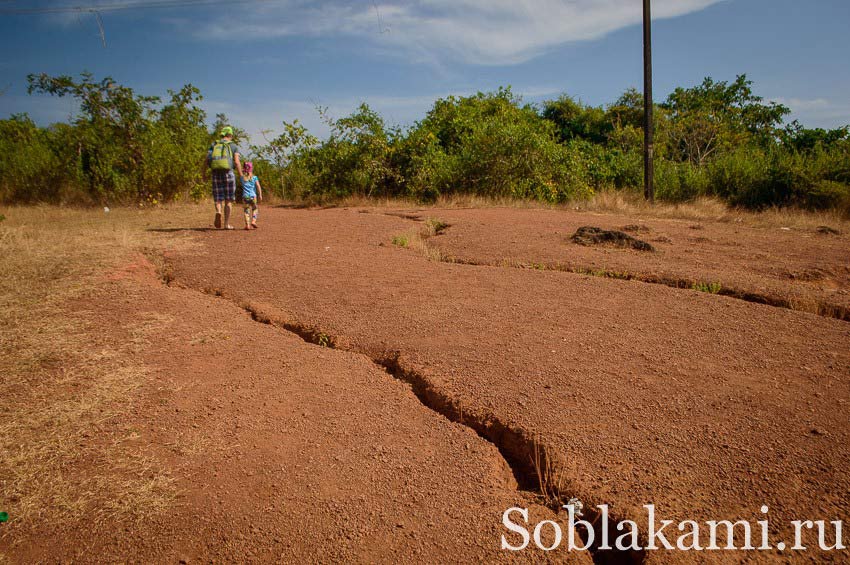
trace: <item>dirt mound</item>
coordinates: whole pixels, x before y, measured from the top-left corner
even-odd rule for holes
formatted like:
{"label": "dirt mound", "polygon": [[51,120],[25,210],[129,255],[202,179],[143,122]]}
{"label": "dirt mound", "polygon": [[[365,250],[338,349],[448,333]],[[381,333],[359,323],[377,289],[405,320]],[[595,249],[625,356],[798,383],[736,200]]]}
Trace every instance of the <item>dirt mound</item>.
{"label": "dirt mound", "polygon": [[614,230],[607,230],[593,226],[584,226],[579,228],[571,238],[574,243],[587,246],[594,245],[611,245],[624,248],[630,248],[641,251],[654,251],[654,247],[650,244],[634,237],[622,231]]}
{"label": "dirt mound", "polygon": [[638,224],[629,224],[622,227],[622,231],[626,232],[637,233],[648,233],[651,231],[649,227],[644,225]]}
{"label": "dirt mound", "polygon": [[818,226],[817,228],[817,232],[821,234],[832,235],[840,235],[841,232],[839,230],[832,228],[828,226]]}

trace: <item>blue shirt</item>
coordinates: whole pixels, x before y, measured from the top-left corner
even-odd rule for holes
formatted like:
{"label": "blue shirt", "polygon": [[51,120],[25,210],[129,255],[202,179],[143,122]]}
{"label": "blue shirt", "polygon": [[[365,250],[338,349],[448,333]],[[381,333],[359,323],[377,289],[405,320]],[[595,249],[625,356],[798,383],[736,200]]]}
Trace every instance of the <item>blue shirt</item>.
{"label": "blue shirt", "polygon": [[241,177],[242,186],[243,190],[243,199],[256,198],[256,185],[259,179],[256,175],[247,180],[243,177]]}

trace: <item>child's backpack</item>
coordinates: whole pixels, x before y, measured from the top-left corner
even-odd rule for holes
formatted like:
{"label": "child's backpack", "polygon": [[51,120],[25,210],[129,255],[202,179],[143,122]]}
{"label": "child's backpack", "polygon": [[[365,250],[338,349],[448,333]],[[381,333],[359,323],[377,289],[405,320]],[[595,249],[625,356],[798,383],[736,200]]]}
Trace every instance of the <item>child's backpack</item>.
{"label": "child's backpack", "polygon": [[211,170],[231,170],[233,167],[233,154],[230,145],[231,142],[222,140],[217,142],[213,145],[209,162]]}

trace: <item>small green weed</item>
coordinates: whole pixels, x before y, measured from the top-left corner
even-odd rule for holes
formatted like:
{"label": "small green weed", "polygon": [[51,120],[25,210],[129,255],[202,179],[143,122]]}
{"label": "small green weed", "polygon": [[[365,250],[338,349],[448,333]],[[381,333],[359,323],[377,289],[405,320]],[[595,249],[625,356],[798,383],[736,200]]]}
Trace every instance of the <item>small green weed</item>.
{"label": "small green weed", "polygon": [[321,332],[316,335],[317,344],[321,347],[331,347],[331,340],[330,336],[322,332]]}
{"label": "small green weed", "polygon": [[445,229],[449,227],[449,224],[441,220],[434,218],[428,218],[425,222],[426,230],[427,228],[428,235],[438,235],[442,233]]}
{"label": "small green weed", "polygon": [[392,238],[392,244],[398,246],[406,248],[409,246],[409,235],[399,235]]}
{"label": "small green weed", "polygon": [[705,282],[698,282],[693,284],[692,289],[695,290],[711,294],[717,294],[721,291],[722,287],[719,282],[703,283]]}
{"label": "small green weed", "polygon": [[[610,271],[603,269],[596,269],[578,268],[573,270],[573,272],[580,274],[603,278],[609,278],[623,280],[631,280],[635,277],[627,272]],[[562,269],[566,271],[571,269]]]}

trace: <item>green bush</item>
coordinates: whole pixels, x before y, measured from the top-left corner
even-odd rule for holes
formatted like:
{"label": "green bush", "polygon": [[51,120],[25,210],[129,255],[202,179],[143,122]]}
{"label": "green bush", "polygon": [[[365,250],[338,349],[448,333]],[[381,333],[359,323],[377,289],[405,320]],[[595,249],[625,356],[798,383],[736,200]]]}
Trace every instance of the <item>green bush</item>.
{"label": "green bush", "polygon": [[585,161],[581,154],[572,147],[558,143],[552,124],[540,119],[533,108],[521,105],[507,88],[494,93],[438,100],[425,119],[406,131],[388,131],[380,117],[364,104],[350,117],[329,121],[332,133],[326,141],[297,155],[286,168],[307,170],[312,177],[309,193],[337,197],[355,194],[371,196],[406,196],[430,201],[441,195],[460,193],[499,197],[530,198],[555,202],[590,194]]}
{"label": "green bush", "polygon": [[394,145],[391,159],[393,168],[398,173],[394,176],[396,183],[394,195],[415,198],[424,201],[434,201],[443,191],[451,192],[457,170],[456,159],[448,155],[433,131],[422,128],[413,128],[404,136],[400,137]]}
{"label": "green bush", "polygon": [[62,181],[63,175],[60,166],[60,161],[51,144],[51,130],[39,129],[26,114],[14,115],[9,119],[0,121],[0,161],[0,200],[8,202],[33,202],[45,199],[51,186]]}
{"label": "green bush", "polygon": [[806,206],[814,209],[845,208],[850,204],[850,185],[829,180],[820,180],[813,184],[813,185],[806,195],[805,200]]}
{"label": "green bush", "polygon": [[387,131],[383,119],[366,104],[361,104],[357,110],[349,116],[335,120],[327,120],[332,132],[328,139],[317,147],[308,149],[298,156],[297,164],[307,170],[314,177],[307,190],[309,195],[321,194],[336,197],[343,197],[351,195],[387,196],[393,172],[389,162],[392,137]]}
{"label": "green bush", "polygon": [[79,82],[65,76],[30,75],[29,91],[74,97],[80,102],[81,112],[72,124],[56,124],[47,128],[38,128],[27,116],[16,116],[0,121],[0,199],[5,202],[70,202],[74,203],[157,202],[183,197],[196,197],[203,194],[200,164],[209,139],[204,122],[205,114],[194,104],[201,99],[199,91],[190,85],[171,93],[171,101],[158,109],[159,98],[141,96],[107,78],[97,83],[90,74],[83,74]]}
{"label": "green bush", "polygon": [[654,168],[656,193],[657,198],[674,202],[679,202],[691,200],[699,196],[708,194],[710,183],[706,170],[689,162],[680,162],[664,160],[657,160]]}
{"label": "green bush", "polygon": [[[283,133],[261,146],[248,145],[244,132],[236,128],[236,138],[246,157],[250,153],[267,194],[324,201],[351,195],[412,198],[430,202],[442,195],[465,194],[559,202],[586,197],[601,189],[640,190],[643,183],[642,95],[632,88],[607,107],[585,105],[565,95],[536,107],[525,104],[506,87],[493,92],[437,100],[422,120],[403,130],[387,126],[382,117],[364,103],[348,116],[333,120],[320,110],[331,132],[321,143],[296,121],[283,123]],[[90,73],[79,77],[30,75],[29,92],[74,97],[81,109],[73,123],[39,127],[24,114],[0,120],[0,202],[150,203],[201,197],[209,192],[201,177],[203,154],[227,118],[219,113],[209,133],[199,103],[200,91],[188,84],[167,99],[140,95],[108,78],[96,82]],[[656,107],[655,183],[658,199],[679,202],[705,195],[718,196],[733,205],[757,209],[772,206],[796,206],[817,209],[836,208],[850,213],[850,126],[833,130],[807,129],[796,123],[780,128],[788,109],[754,95],[751,83],[743,74],[730,83],[708,79],[693,88],[678,88]]]}
{"label": "green bush", "polygon": [[641,186],[643,181],[643,155],[638,151],[624,151],[618,148],[607,147],[582,140],[575,140],[567,143],[573,150],[579,152],[584,162],[584,168],[588,181],[594,190],[615,189],[627,189]]}
{"label": "green bush", "polygon": [[510,89],[501,89],[494,93],[481,93],[467,97],[451,97],[437,101],[426,117],[408,136],[423,136],[431,143],[425,143],[428,171],[425,177],[435,182],[435,190],[440,194],[465,193],[485,196],[527,198],[555,202],[589,195],[591,190],[585,161],[578,150],[558,142],[553,122],[541,120],[534,107],[521,105],[521,100],[513,96]]}

